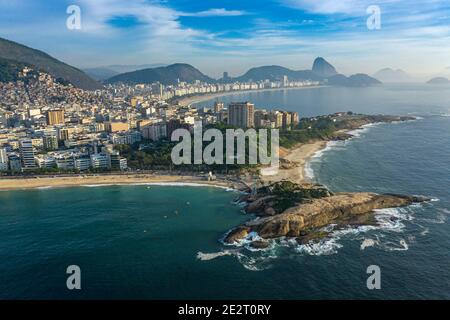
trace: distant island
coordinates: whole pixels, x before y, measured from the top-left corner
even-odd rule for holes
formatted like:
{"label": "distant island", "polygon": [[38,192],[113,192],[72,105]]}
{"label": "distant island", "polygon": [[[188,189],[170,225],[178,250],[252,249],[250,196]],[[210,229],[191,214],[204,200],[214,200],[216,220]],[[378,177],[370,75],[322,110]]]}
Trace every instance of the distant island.
{"label": "distant island", "polygon": [[450,84],[450,80],[444,77],[435,77],[427,82],[427,84],[436,85],[446,85]]}
{"label": "distant island", "polygon": [[384,83],[400,83],[411,82],[414,80],[413,79],[409,74],[404,71],[400,69],[385,68],[380,70],[373,75],[373,77],[383,82]]}

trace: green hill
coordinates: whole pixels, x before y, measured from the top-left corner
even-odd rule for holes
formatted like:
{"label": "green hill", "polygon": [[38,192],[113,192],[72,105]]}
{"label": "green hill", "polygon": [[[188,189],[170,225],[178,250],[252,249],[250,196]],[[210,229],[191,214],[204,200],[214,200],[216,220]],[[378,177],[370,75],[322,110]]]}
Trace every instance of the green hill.
{"label": "green hill", "polygon": [[18,75],[27,65],[26,64],[11,60],[0,58],[0,82],[13,82],[18,80]]}
{"label": "green hill", "polygon": [[199,80],[203,82],[214,83],[215,80],[203,74],[199,70],[188,64],[175,64],[164,67],[151,68],[120,74],[109,79],[105,82],[110,84],[117,83],[137,84],[140,83],[151,84],[149,83],[159,82],[165,85],[174,85],[179,81],[192,83],[196,80]]}
{"label": "green hill", "polygon": [[102,87],[100,83],[94,80],[78,69],[62,62],[41,51],[30,48],[15,42],[0,38],[0,58],[8,60],[13,60],[19,63],[23,63],[31,66],[38,70],[41,70],[51,75],[57,79],[62,79],[70,83],[76,87],[87,90],[92,90],[101,89]]}

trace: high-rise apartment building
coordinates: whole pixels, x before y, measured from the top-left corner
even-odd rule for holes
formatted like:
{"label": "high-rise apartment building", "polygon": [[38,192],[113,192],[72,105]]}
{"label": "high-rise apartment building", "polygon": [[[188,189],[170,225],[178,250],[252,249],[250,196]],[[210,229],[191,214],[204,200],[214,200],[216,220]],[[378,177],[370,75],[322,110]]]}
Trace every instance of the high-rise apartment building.
{"label": "high-rise apartment building", "polygon": [[223,111],[224,105],[224,104],[220,102],[216,101],[214,105],[214,111],[216,114],[221,112],[222,109]]}
{"label": "high-rise apartment building", "polygon": [[7,171],[8,169],[8,163],[9,161],[6,149],[4,148],[0,148],[0,171]]}
{"label": "high-rise apartment building", "polygon": [[283,115],[281,112],[277,111],[271,111],[270,116],[270,120],[274,123],[274,127],[277,128],[278,128],[282,127],[283,123]]}
{"label": "high-rise apartment building", "polygon": [[296,112],[292,112],[291,115],[291,122],[293,126],[297,126],[299,123],[299,114]]}
{"label": "high-rise apartment building", "polygon": [[291,118],[291,113],[287,112],[283,112],[282,115],[282,126],[283,130],[287,130],[291,129],[291,122],[292,116]]}
{"label": "high-rise apartment building", "polygon": [[153,141],[157,141],[165,137],[167,137],[167,127],[166,123],[156,123],[152,125],[146,127],[142,130],[142,134],[145,139],[149,139]]}
{"label": "high-rise apartment building", "polygon": [[58,148],[58,139],[56,135],[48,135],[43,137],[43,146],[46,151],[50,151],[57,150]]}
{"label": "high-rise apartment building", "polygon": [[63,124],[65,123],[64,110],[51,110],[47,112],[47,124],[50,125],[54,125]]}
{"label": "high-rise apartment building", "polygon": [[241,102],[239,103],[231,103],[228,108],[228,124],[235,126],[242,128],[247,128],[254,127],[254,104],[247,102]]}

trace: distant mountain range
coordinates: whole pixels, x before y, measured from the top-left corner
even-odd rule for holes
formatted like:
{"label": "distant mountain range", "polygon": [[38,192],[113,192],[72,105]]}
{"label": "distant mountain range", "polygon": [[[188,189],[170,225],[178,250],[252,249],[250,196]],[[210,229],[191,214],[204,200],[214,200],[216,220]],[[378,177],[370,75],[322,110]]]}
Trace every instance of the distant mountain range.
{"label": "distant mountain range", "polygon": [[166,67],[150,68],[117,75],[112,77],[104,82],[109,84],[120,83],[134,84],[159,82],[166,85],[175,85],[178,81],[189,82],[193,82],[197,80],[208,83],[224,83],[241,82],[262,81],[266,80],[273,81],[282,81],[285,75],[292,81],[303,81],[307,80],[328,82],[330,85],[349,86],[359,87],[360,86],[368,86],[381,84],[381,82],[365,74],[358,74],[348,77],[338,73],[334,67],[324,59],[319,56],[314,62],[311,70],[304,70],[296,71],[280,66],[265,66],[253,68],[248,71],[243,75],[239,77],[215,80],[205,75],[197,69],[188,64],[174,64]]}
{"label": "distant mountain range", "polygon": [[110,84],[122,82],[127,84],[150,83],[159,82],[165,85],[174,85],[179,81],[192,83],[197,80],[208,83],[213,83],[217,81],[205,75],[191,65],[178,63],[164,67],[151,68],[120,74],[105,81]]}
{"label": "distant mountain range", "polygon": [[448,78],[442,77],[435,77],[428,81],[427,80],[427,84],[438,85],[446,85],[450,84],[450,80]]}
{"label": "distant mountain range", "polygon": [[413,81],[412,77],[404,71],[400,69],[395,70],[391,68],[385,68],[380,70],[373,75],[373,77],[383,82],[388,83],[400,83],[409,82]]}
{"label": "distant mountain range", "polygon": [[131,72],[144,69],[160,67],[165,66],[165,64],[146,64],[142,65],[114,65],[83,69],[84,72],[94,79],[99,81],[103,81],[119,74],[124,73]]}
{"label": "distant mountain range", "polygon": [[253,68],[248,71],[243,75],[239,77],[233,78],[224,79],[220,79],[219,82],[239,82],[262,81],[266,80],[273,81],[282,81],[284,76],[287,76],[289,80],[295,81],[308,80],[314,80],[319,81],[323,78],[309,70],[296,71],[283,67],[274,65],[272,66],[265,66]]}
{"label": "distant mountain range", "polygon": [[[72,84],[76,87],[87,90],[92,90],[101,89],[102,85],[78,69],[62,62],[41,51],[30,48],[12,41],[0,38],[0,58],[3,59],[2,69],[5,71],[23,64],[30,66],[38,70],[41,70],[51,75],[56,79],[61,79]],[[8,77],[6,72],[1,75],[0,77]],[[6,66],[11,63],[11,66]]]}
{"label": "distant mountain range", "polygon": [[132,84],[160,82],[165,85],[175,85],[179,81],[191,83],[197,80],[208,83],[247,82],[256,81],[282,81],[286,75],[290,81],[304,81],[308,80],[324,82],[330,85],[349,86],[355,87],[376,85],[382,82],[365,74],[358,74],[348,77],[338,73],[334,66],[321,57],[314,60],[311,70],[293,70],[280,66],[265,66],[252,68],[240,77],[221,79],[216,80],[206,75],[191,65],[179,63],[167,66],[153,65],[114,65],[103,67],[85,69],[86,73],[76,68],[62,62],[41,51],[33,49],[5,39],[0,38],[0,81],[11,81],[24,65],[46,72],[61,82],[67,82],[79,88],[89,90],[101,89],[103,84],[93,79],[102,80],[107,84],[120,83]]}
{"label": "distant mountain range", "polygon": [[380,85],[383,83],[376,79],[365,74],[359,73],[360,74],[351,75],[349,78],[341,74],[338,74],[328,78],[328,84],[335,86],[358,87],[366,87]]}

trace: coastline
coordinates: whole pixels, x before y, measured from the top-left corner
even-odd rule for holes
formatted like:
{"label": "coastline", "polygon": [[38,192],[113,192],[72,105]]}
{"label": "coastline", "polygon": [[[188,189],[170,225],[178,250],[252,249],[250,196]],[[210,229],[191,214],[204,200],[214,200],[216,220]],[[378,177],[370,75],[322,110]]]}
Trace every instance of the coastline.
{"label": "coastline", "polygon": [[232,189],[239,190],[239,183],[220,179],[213,181],[208,181],[201,177],[191,176],[169,175],[136,174],[120,175],[102,175],[78,175],[58,177],[59,176],[48,177],[38,176],[27,178],[0,178],[0,191],[13,191],[35,189],[60,188],[77,187],[107,186],[116,185],[166,185],[171,186],[182,185],[212,187],[227,189]]}
{"label": "coastline", "polygon": [[[204,177],[188,175],[163,175],[135,173],[128,174],[78,174],[59,176],[43,176],[21,177],[12,178],[10,177],[0,177],[0,191],[11,191],[36,189],[101,186],[122,185],[165,185],[170,186],[181,185],[214,187],[226,189],[243,190],[248,188],[248,184],[244,180],[238,181],[230,181],[223,178],[218,178],[214,181],[207,181]],[[300,144],[290,149],[280,149],[280,157],[292,164],[289,168],[280,167],[276,175],[268,176],[261,176],[261,181],[268,184],[281,181],[286,180],[299,184],[309,183],[305,172],[308,161],[318,153],[326,148],[329,142],[326,140],[320,140],[309,143]]]}
{"label": "coastline", "polygon": [[[122,185],[165,185],[170,186],[181,185],[214,187],[226,189],[242,190],[249,186],[244,182],[230,181],[220,178],[214,181],[208,181],[203,177],[187,175],[158,175],[133,173],[131,174],[95,174],[89,175],[79,174],[59,176],[44,176],[22,177],[10,178],[12,177],[0,177],[0,191],[12,191],[36,189],[101,186]],[[264,183],[286,180],[301,184],[307,182],[305,176],[305,168],[308,161],[318,152],[326,148],[328,141],[317,141],[310,143],[302,144],[288,150],[283,150],[284,155],[283,158],[295,164],[294,167],[287,169],[280,168],[277,174],[273,176],[262,176],[261,179]]]}
{"label": "coastline", "polygon": [[311,182],[307,179],[305,170],[308,163],[317,153],[323,150],[327,147],[329,141],[323,140],[318,140],[310,143],[299,144],[293,148],[280,150],[280,157],[288,161],[292,164],[292,167],[286,168],[281,167],[275,176],[262,176],[262,182],[269,183],[278,182],[283,180],[287,180],[299,184]]}
{"label": "coastline", "polygon": [[182,106],[191,106],[195,104],[217,98],[238,94],[244,94],[256,92],[276,91],[291,90],[317,89],[327,87],[323,85],[319,85],[317,86],[294,87],[282,88],[272,88],[252,90],[235,91],[231,91],[218,93],[195,95],[190,97],[182,98],[178,100],[178,104]]}
{"label": "coastline", "polygon": [[[252,181],[245,181],[245,177],[239,180],[230,180],[226,177],[218,177],[213,181],[207,181],[204,176],[182,175],[167,175],[144,173],[130,173],[126,174],[78,174],[59,176],[6,177],[0,177],[0,191],[7,191],[36,189],[101,186],[122,185],[163,185],[172,186],[179,185],[213,187],[225,189],[231,189],[239,191],[245,190],[249,190]],[[264,185],[282,181],[289,181],[301,185],[310,184],[315,182],[309,180],[306,172],[309,161],[317,154],[326,149],[328,145],[332,140],[317,140],[307,143],[301,143],[289,149],[284,148],[280,148],[280,159],[286,160],[287,165],[281,163],[277,175],[265,176],[261,175],[261,181]],[[356,128],[342,130],[339,132],[352,136],[357,136],[353,133],[364,128],[371,124],[366,124]]]}

